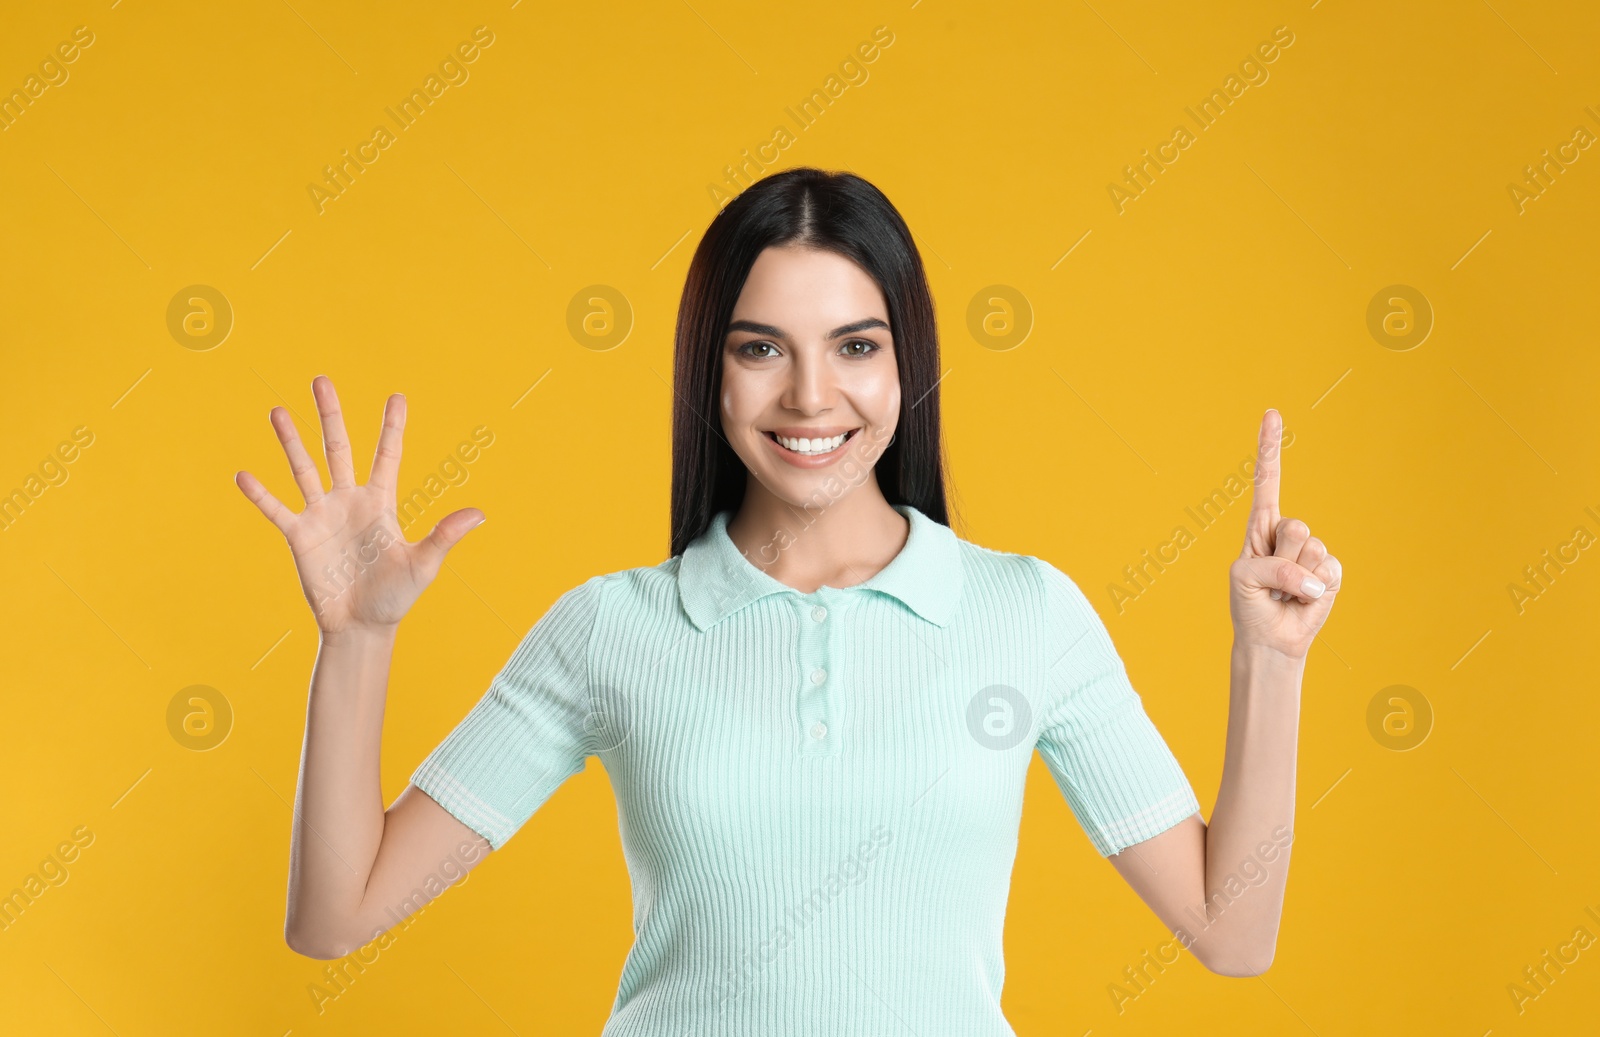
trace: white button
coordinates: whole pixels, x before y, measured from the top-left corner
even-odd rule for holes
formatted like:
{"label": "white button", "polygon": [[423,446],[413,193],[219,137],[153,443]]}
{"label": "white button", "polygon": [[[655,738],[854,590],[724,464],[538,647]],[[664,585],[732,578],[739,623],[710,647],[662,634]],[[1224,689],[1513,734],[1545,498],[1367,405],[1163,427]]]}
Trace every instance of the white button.
{"label": "white button", "polygon": [[822,606],[816,606],[812,611],[812,616],[815,621],[820,623],[825,620],[827,613],[827,609]]}
{"label": "white button", "polygon": [[811,675],[812,682],[818,685],[822,684],[826,680],[827,674],[825,669],[818,668]]}
{"label": "white button", "polygon": [[811,737],[818,740],[824,739],[827,729],[825,724],[819,721],[813,724],[810,730]]}

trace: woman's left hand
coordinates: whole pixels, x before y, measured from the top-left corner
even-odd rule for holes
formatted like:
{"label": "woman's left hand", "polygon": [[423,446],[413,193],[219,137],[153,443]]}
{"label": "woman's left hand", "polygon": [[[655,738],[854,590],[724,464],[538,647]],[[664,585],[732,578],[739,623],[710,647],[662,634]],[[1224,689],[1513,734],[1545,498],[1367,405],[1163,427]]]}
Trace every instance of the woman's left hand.
{"label": "woman's left hand", "polygon": [[1242,554],[1230,567],[1230,601],[1235,647],[1269,649],[1293,660],[1303,661],[1313,639],[1327,618],[1341,585],[1342,566],[1302,520],[1279,517],[1279,499],[1282,417],[1275,409],[1267,410],[1261,426],[1252,502]]}

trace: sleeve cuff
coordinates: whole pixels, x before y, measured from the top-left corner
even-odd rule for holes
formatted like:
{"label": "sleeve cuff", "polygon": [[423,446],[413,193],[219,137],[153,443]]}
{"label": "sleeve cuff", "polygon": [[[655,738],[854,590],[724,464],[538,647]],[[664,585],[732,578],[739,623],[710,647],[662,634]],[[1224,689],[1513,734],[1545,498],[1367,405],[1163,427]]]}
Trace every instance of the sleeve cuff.
{"label": "sleeve cuff", "polygon": [[516,830],[517,826],[513,821],[476,797],[462,784],[446,771],[432,763],[424,762],[412,775],[410,781],[458,820],[489,841],[493,850],[499,850]]}
{"label": "sleeve cuff", "polygon": [[1104,857],[1115,855],[1130,846],[1155,836],[1173,827],[1190,816],[1199,812],[1199,804],[1191,787],[1185,786],[1149,807],[1131,816],[1103,821],[1097,825],[1084,826],[1097,851]]}

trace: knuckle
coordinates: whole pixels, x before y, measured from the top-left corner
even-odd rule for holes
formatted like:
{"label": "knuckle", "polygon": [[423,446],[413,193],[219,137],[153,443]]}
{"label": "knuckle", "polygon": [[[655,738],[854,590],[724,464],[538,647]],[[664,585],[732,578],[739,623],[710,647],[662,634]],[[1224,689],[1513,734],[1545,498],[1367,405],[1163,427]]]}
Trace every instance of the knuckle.
{"label": "knuckle", "polygon": [[1297,518],[1285,518],[1280,525],[1280,533],[1285,536],[1297,539],[1309,537],[1309,527],[1307,523]]}

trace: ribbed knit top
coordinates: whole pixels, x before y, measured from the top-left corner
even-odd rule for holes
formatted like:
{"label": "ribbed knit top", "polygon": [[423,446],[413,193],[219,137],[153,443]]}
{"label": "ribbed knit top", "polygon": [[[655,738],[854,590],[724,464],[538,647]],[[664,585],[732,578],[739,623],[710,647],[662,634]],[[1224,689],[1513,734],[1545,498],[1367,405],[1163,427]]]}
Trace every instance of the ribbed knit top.
{"label": "ribbed knit top", "polygon": [[1199,812],[1192,786],[1147,714],[1100,619],[1072,580],[1045,560],[976,546],[909,505],[894,506],[910,522],[907,542],[890,564],[862,584],[803,593],[767,575],[733,545],[725,511],[682,553],[656,565],[598,575],[561,595],[519,644],[480,700],[416,769],[411,782],[499,849],[591,754],[601,759],[616,793],[621,838],[632,887],[634,936],[603,1037],[894,1034],[1015,1037],[1001,1010],[1003,928],[1027,771],[1037,748],[1096,852],[1109,856]]}

